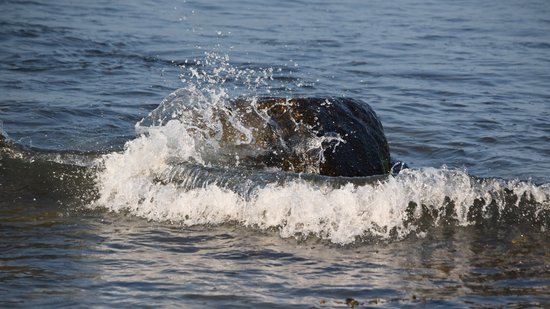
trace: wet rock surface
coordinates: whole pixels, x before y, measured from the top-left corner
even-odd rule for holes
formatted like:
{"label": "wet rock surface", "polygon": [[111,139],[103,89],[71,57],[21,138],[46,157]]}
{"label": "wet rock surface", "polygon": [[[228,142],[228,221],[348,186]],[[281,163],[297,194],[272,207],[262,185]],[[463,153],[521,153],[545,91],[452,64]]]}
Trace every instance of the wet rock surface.
{"label": "wet rock surface", "polygon": [[[225,117],[220,117],[224,130],[222,141],[228,146],[239,148],[249,147],[251,143],[243,141],[253,139],[252,146],[259,150],[255,156],[246,156],[246,160],[272,167],[294,172],[308,172],[331,176],[366,176],[389,173],[390,169],[390,156],[388,144],[381,123],[373,109],[367,104],[359,100],[347,98],[294,98],[290,99],[265,97],[257,99],[240,98],[229,102]],[[246,136],[232,125],[228,118],[238,118],[238,123],[251,129],[251,136]]]}

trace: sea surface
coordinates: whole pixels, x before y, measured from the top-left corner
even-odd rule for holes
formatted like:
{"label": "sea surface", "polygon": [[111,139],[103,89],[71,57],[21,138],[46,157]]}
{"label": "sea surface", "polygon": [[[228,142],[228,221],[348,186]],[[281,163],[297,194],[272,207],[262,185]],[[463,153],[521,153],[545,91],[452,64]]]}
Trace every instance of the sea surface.
{"label": "sea surface", "polygon": [[[401,0],[393,1],[170,1],[46,1],[0,0],[0,308],[27,307],[328,308],[407,307],[550,308],[550,1],[460,1]],[[252,99],[263,97],[346,97],[369,103],[382,122],[393,159],[409,166],[399,173],[359,178],[332,177],[247,166],[242,153],[227,151],[212,132],[223,130],[214,117],[227,101],[240,97]],[[251,130],[234,118],[230,123],[245,136]]]}

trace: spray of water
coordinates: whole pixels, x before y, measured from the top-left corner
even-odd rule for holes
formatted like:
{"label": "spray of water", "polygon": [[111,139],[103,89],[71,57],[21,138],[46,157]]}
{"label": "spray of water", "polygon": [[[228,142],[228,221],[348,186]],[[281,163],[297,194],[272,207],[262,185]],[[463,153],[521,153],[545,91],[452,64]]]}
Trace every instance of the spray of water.
{"label": "spray of water", "polygon": [[[241,116],[226,108],[228,100],[234,98],[228,94],[242,85],[243,92],[256,91],[269,84],[272,68],[259,71],[238,69],[229,65],[227,57],[207,53],[205,60],[183,67],[182,80],[186,86],[169,95],[150,115],[136,124],[137,138],[126,143],[124,152],[107,154],[102,157],[96,181],[99,197],[91,207],[103,207],[116,212],[124,211],[151,220],[169,221],[184,225],[219,224],[237,224],[248,227],[275,230],[283,237],[316,237],[340,244],[346,244],[373,237],[382,238],[401,238],[411,234],[423,235],[426,226],[484,224],[489,221],[508,224],[529,224],[542,231],[548,230],[550,219],[550,185],[537,185],[527,182],[474,178],[462,170],[450,170],[444,167],[405,170],[399,174],[369,179],[350,179],[304,175],[263,168],[244,162],[247,157],[277,150],[258,147],[253,128]],[[334,146],[343,140],[338,136],[317,136],[313,131],[310,139],[299,152],[321,151],[329,138]],[[268,121],[269,117],[251,103],[243,109],[255,116],[254,121]],[[233,138],[229,142],[226,137],[227,130],[231,130]],[[254,95],[243,101],[254,103]]]}

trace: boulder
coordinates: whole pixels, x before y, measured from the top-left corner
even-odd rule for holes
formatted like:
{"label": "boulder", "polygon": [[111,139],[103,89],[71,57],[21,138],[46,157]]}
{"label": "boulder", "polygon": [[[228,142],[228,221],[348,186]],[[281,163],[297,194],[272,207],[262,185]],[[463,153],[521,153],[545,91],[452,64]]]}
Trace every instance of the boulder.
{"label": "boulder", "polygon": [[230,101],[219,118],[223,128],[221,142],[227,150],[240,154],[243,164],[261,165],[293,172],[317,173],[322,175],[355,177],[376,175],[389,173],[391,168],[389,147],[380,120],[369,105],[359,100],[348,98],[294,98],[290,99],[265,97],[256,99],[240,98]]}

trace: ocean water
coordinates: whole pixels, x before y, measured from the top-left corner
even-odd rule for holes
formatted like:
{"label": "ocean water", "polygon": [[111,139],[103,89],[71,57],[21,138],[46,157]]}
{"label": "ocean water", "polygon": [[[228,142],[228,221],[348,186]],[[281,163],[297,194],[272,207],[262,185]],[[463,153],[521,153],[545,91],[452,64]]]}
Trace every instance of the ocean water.
{"label": "ocean water", "polygon": [[[546,1],[336,1],[0,1],[0,296],[0,307],[257,307],[261,308],[406,307],[486,307],[543,308],[550,305],[550,4]],[[393,159],[407,163],[409,168],[389,175],[351,178],[298,173],[247,165],[244,154],[259,150],[250,145],[250,130],[236,116],[229,121],[242,137],[234,148],[223,147],[216,132],[224,131],[217,116],[229,100],[239,97],[252,99],[263,97],[349,97],[369,103],[382,122]],[[324,139],[308,139],[307,150],[319,148]]]}

